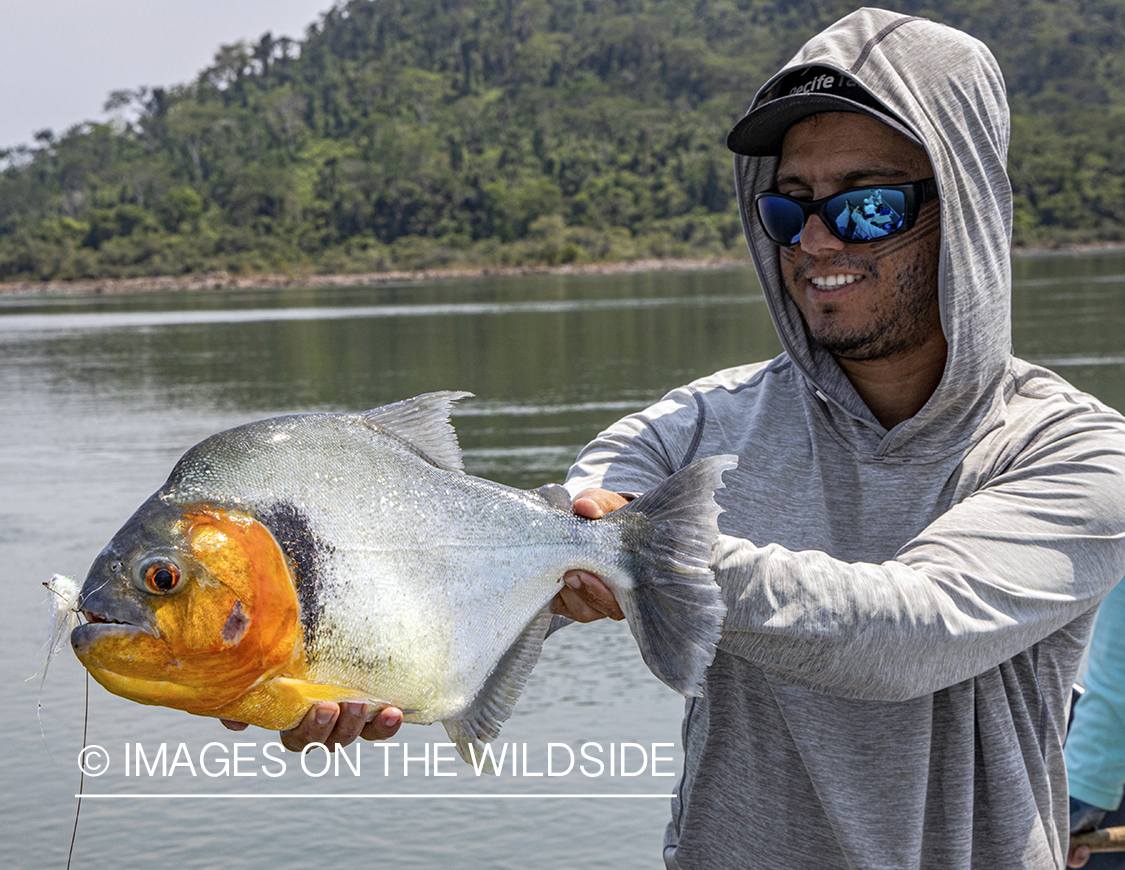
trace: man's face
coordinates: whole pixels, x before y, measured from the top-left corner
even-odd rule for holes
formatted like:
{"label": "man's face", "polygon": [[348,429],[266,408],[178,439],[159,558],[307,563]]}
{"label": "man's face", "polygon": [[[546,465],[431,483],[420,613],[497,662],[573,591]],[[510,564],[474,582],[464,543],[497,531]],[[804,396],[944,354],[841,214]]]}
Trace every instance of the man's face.
{"label": "man's face", "polygon": [[[811,337],[840,359],[870,360],[894,358],[934,341],[943,341],[938,302],[938,269],[940,238],[939,202],[925,202],[913,227],[904,233],[871,243],[847,243],[831,235],[818,216],[811,216],[796,247],[781,249],[781,270],[785,287],[800,310]],[[933,172],[924,150],[873,118],[853,113],[826,113],[811,116],[792,126],[784,138],[778,173],[778,191],[799,199],[816,200],[849,188],[875,184],[901,184],[932,177]]]}

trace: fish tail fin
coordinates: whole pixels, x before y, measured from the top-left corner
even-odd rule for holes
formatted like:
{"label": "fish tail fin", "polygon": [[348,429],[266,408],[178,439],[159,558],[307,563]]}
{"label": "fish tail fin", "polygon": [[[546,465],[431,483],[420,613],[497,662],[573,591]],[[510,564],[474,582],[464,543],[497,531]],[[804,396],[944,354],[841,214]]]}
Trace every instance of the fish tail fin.
{"label": "fish tail fin", "polygon": [[710,566],[712,546],[718,535],[717,518],[721,510],[714,501],[714,491],[723,487],[722,473],[738,466],[736,456],[718,455],[691,464],[607,517],[621,523],[622,538],[627,554],[624,566],[633,579],[632,588],[613,588],[648,668],[667,685],[686,696],[700,696],[704,674],[714,657],[726,609]]}

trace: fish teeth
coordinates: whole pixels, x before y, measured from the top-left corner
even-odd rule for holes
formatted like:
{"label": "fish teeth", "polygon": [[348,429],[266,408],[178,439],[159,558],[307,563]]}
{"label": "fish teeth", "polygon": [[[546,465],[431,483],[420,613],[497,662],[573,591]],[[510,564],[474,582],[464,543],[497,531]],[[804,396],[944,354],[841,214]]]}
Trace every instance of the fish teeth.
{"label": "fish teeth", "polygon": [[853,283],[861,279],[862,275],[851,273],[841,273],[828,276],[809,278],[810,282],[819,289],[831,289]]}

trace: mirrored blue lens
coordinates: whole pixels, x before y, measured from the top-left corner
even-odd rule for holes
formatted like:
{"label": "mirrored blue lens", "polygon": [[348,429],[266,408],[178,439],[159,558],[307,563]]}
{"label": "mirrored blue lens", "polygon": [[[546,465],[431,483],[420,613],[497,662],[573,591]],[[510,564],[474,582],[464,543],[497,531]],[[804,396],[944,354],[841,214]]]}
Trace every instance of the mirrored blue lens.
{"label": "mirrored blue lens", "polygon": [[844,193],[827,201],[824,206],[823,214],[834,226],[841,237],[847,240],[874,240],[903,229],[906,217],[906,195],[900,190],[877,188],[865,188]]}
{"label": "mirrored blue lens", "polygon": [[790,246],[798,243],[805,221],[805,211],[798,203],[778,195],[769,195],[759,198],[757,204],[760,218],[764,228],[771,239],[779,244]]}

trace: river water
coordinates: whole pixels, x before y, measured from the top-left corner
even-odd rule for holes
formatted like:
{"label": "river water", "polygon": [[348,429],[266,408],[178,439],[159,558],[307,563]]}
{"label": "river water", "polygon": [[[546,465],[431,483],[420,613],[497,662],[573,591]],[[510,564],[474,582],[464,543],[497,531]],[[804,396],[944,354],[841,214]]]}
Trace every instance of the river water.
{"label": "river water", "polygon": [[[41,582],[56,572],[82,579],[92,559],[189,446],[216,431],[248,420],[295,411],[364,409],[434,389],[470,390],[454,414],[468,472],[524,488],[562,479],[571,457],[604,425],[700,374],[777,354],[778,344],[750,269],[721,271],[478,279],[353,289],[175,293],[111,297],[0,298],[0,588],[8,601],[0,661],[0,867],[65,867],[79,786],[78,751],[97,746],[109,757],[101,776],[87,776],[72,866],[80,868],[223,867],[267,868],[383,863],[403,868],[654,867],[679,764],[678,729],[682,701],[647,672],[624,625],[601,623],[553,635],[497,745],[510,751],[500,777],[478,777],[447,750],[441,726],[404,726],[392,747],[363,743],[334,770],[317,751],[302,759],[269,746],[275,736],[256,728],[234,735],[212,720],[123,701],[90,682],[68,648],[55,659],[40,690],[49,603]],[[1021,257],[1015,261],[1014,341],[1017,354],[1048,365],[1116,408],[1125,410],[1125,253]]]}

